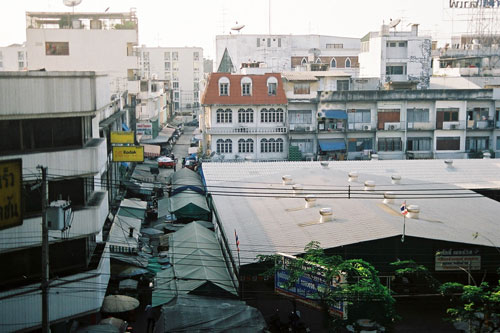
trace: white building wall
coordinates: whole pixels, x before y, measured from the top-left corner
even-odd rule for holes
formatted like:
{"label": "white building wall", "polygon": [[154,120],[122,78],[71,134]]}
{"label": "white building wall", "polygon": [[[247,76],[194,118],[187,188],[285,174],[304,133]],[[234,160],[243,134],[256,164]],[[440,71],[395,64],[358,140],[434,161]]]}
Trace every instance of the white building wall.
{"label": "white building wall", "polygon": [[26,70],[28,66],[27,60],[27,50],[25,45],[14,44],[6,47],[0,47],[0,71],[15,71]]}

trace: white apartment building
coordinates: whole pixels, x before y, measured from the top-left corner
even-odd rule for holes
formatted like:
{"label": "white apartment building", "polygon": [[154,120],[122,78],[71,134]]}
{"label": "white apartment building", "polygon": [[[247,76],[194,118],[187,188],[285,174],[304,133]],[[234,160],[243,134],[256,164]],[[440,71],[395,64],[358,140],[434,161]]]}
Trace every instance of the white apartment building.
{"label": "white apartment building", "polygon": [[214,160],[284,160],[288,157],[287,116],[287,100],[284,92],[280,74],[244,75],[239,75],[223,73],[211,73],[208,79],[208,83],[202,98],[203,114],[200,125],[203,135],[202,147],[204,153],[210,154]]}
{"label": "white apartment building", "polygon": [[29,57],[28,70],[67,71],[94,71],[106,73],[110,77],[111,92],[118,94],[128,89],[128,80],[136,80],[138,76],[138,58],[134,48],[138,43],[138,21],[134,11],[127,13],[96,13],[26,12],[26,44]]}
{"label": "white apartment building", "polygon": [[40,285],[41,273],[41,209],[40,172],[37,165],[48,167],[48,192],[49,202],[60,199],[70,199],[73,213],[71,227],[63,233],[59,230],[49,230],[50,253],[49,320],[54,330],[59,323],[100,311],[110,274],[108,247],[102,238],[102,229],[109,212],[107,196],[107,139],[99,137],[99,120],[113,108],[110,98],[108,77],[90,72],[18,72],[0,72],[0,161],[16,159],[22,159],[22,193],[23,219],[21,224],[0,229],[0,258],[8,269],[3,269],[0,279],[0,332],[29,331],[40,327],[42,318]]}
{"label": "white apartment building", "polygon": [[166,87],[173,90],[173,96],[174,110],[179,112],[199,114],[200,98],[202,92],[199,81],[203,79],[204,71],[203,49],[199,47],[149,47],[143,46],[139,48],[141,75],[146,78],[151,78],[165,81]]}
{"label": "white apartment building", "polygon": [[363,78],[378,77],[380,80],[380,88],[393,89],[403,88],[408,89],[414,88],[421,89],[428,89],[431,73],[431,38],[428,36],[418,36],[418,24],[413,24],[410,31],[398,31],[386,25],[382,25],[381,31],[374,32],[370,32],[361,39],[361,51],[359,54],[359,77]]}
{"label": "white apartment building", "polygon": [[26,44],[13,44],[5,47],[0,47],[0,71],[11,71],[26,70],[28,66]]}
{"label": "white apartment building", "polygon": [[355,72],[358,67],[358,55],[360,48],[360,40],[355,38],[319,35],[257,35],[236,34],[232,35],[216,35],[216,65],[214,69],[219,72],[227,72],[240,73],[240,69],[250,64],[257,64],[272,72],[279,72],[290,71],[294,69],[313,70],[333,70],[340,69]]}

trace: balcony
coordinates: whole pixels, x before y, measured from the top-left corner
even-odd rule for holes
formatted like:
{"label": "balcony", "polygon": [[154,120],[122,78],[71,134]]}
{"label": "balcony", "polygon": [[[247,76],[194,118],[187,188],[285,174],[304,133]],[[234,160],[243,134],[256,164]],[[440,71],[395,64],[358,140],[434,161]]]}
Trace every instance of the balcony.
{"label": "balcony", "polygon": [[[69,237],[81,237],[82,235],[97,234],[101,231],[109,211],[107,196],[107,191],[94,191],[86,207],[73,209],[74,215],[71,228],[69,230]],[[0,232],[0,250],[5,250],[31,246],[40,245],[41,241],[41,216],[24,220],[22,225],[9,229],[5,232]],[[61,239],[61,231],[51,231],[49,233],[49,240],[57,239]]]}
{"label": "balcony", "polygon": [[[89,265],[88,270],[71,275],[52,279],[50,283],[49,310],[49,318],[51,322],[99,311],[104,298],[110,275],[110,257],[108,247],[99,244]],[[0,331],[7,332],[31,330],[41,326],[41,306],[42,302],[39,282],[0,293],[0,298],[4,298],[0,303],[0,309],[2,324]]]}
{"label": "balcony", "polygon": [[379,130],[388,131],[404,131],[405,129],[405,122],[385,122],[383,123],[379,123]]}
{"label": "balcony", "polygon": [[[489,130],[494,128],[495,124],[494,120],[468,120],[467,123],[467,130]],[[497,124],[498,126],[498,121]]]}
{"label": "balcony", "polygon": [[438,122],[436,126],[436,129],[443,130],[464,130],[465,128],[465,121],[444,121],[441,123]]}
{"label": "balcony", "polygon": [[258,127],[260,128],[252,127],[226,127],[210,128],[206,128],[206,133],[211,135],[216,134],[287,134],[287,128],[280,126],[278,127]]}
{"label": "balcony", "polygon": [[86,174],[96,174],[100,172],[107,162],[107,149],[105,139],[99,138],[93,138],[83,148],[43,152],[38,152],[23,154],[5,156],[1,156],[0,160],[5,159],[21,158],[23,161],[23,169],[28,170],[24,172],[36,172],[36,166],[41,165],[48,167],[49,172],[62,176],[70,176]]}
{"label": "balcony", "polygon": [[315,131],[315,127],[311,124],[290,124],[289,127],[290,132],[299,133],[314,133]]}
{"label": "balcony", "polygon": [[412,130],[417,130],[415,131],[422,130],[434,130],[435,126],[435,124],[431,122],[408,122],[407,125],[407,130],[411,131]]}
{"label": "balcony", "polygon": [[348,123],[348,125],[347,129],[349,132],[358,131],[367,132],[374,131],[375,129],[375,127],[370,124],[372,123]]}

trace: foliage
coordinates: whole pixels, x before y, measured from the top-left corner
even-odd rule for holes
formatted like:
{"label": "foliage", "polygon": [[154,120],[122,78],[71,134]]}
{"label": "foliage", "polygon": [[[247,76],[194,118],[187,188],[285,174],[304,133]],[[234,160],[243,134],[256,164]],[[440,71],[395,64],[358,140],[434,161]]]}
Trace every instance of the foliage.
{"label": "foliage", "polygon": [[126,29],[124,30],[135,29],[136,27],[136,23],[133,21],[124,21],[123,24],[115,24],[114,27],[116,29]]}
{"label": "foliage", "polygon": [[[440,282],[436,279],[434,277],[425,266],[417,264],[414,260],[406,260],[402,261],[397,261],[389,264],[395,268],[394,274],[395,276],[395,283],[404,281],[407,285],[411,285],[415,287],[414,292],[436,292],[440,286]],[[412,291],[410,289],[410,294]]]}
{"label": "foliage", "polygon": [[458,322],[470,322],[472,332],[497,332],[500,328],[500,285],[490,289],[489,283],[483,282],[479,286],[465,285],[457,283],[448,282],[443,284],[440,288],[442,294],[450,297],[455,306],[447,309],[447,313],[450,317],[451,321]]}
{"label": "foliage", "polygon": [[[389,291],[380,281],[377,270],[369,263],[360,259],[343,260],[340,256],[330,256],[326,255],[318,242],[310,242],[304,249],[305,255],[290,263],[287,269],[290,275],[289,287],[293,286],[303,274],[325,274],[328,282],[341,276],[344,282],[338,284],[336,288],[317,288],[319,301],[327,318],[327,324],[330,330],[335,330],[354,323],[359,319],[367,319],[389,328],[397,317],[394,306],[395,302]],[[274,275],[277,270],[282,268],[278,255],[258,255],[259,261],[268,265],[267,276]],[[348,318],[344,319],[330,314],[329,309],[340,300],[348,305]]]}

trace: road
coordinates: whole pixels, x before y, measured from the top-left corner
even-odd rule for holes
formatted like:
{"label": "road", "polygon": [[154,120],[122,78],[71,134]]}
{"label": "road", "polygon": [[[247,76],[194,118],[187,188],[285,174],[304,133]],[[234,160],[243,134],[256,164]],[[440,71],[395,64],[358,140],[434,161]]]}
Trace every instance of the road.
{"label": "road", "polygon": [[[176,167],[179,171],[182,167],[182,158],[187,156],[190,145],[191,140],[193,133],[196,128],[189,126],[184,127],[184,132],[179,138],[172,150],[172,154],[173,153],[177,159],[177,165]],[[160,178],[168,178],[174,171],[173,169],[160,169]]]}

